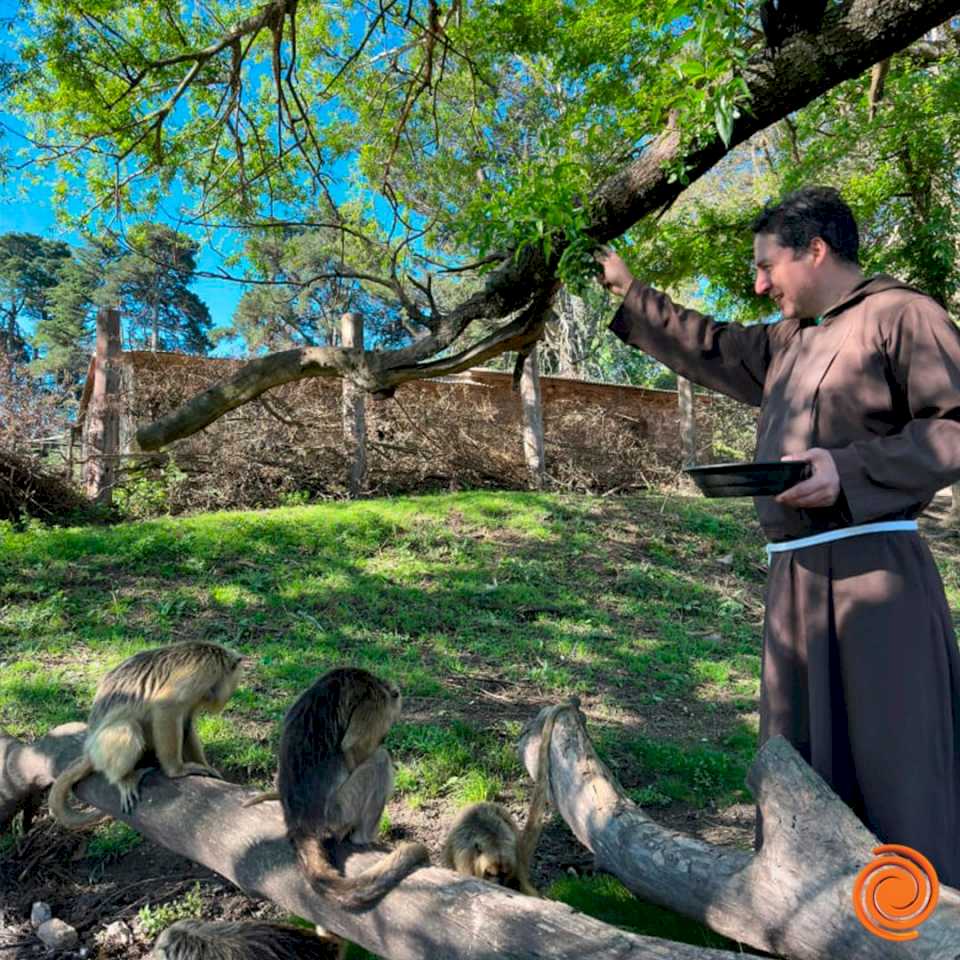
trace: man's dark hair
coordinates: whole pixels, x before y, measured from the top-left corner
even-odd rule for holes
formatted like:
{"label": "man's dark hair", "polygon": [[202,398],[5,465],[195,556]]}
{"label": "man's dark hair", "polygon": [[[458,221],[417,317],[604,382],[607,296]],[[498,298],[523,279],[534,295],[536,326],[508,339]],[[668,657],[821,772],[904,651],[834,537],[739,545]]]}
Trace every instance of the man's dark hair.
{"label": "man's dark hair", "polygon": [[856,264],[858,260],[859,236],[856,222],[851,211],[836,189],[829,187],[805,187],[789,194],[777,205],[767,207],[752,223],[753,234],[773,234],[781,245],[792,248],[796,253],[806,250],[814,237],[821,237],[840,259]]}

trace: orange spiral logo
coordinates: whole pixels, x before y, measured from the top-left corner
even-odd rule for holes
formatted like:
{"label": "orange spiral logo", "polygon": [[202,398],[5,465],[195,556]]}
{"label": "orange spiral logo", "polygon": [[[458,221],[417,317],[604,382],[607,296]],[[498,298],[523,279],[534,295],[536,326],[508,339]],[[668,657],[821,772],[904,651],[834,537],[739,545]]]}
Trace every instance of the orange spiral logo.
{"label": "orange spiral logo", "polygon": [[918,933],[915,928],[928,919],[937,905],[939,894],[939,882],[934,866],[921,854],[909,846],[889,844],[878,846],[872,851],[877,857],[863,868],[857,876],[853,890],[853,901],[857,917],[868,931],[887,940],[902,941],[918,938]]}

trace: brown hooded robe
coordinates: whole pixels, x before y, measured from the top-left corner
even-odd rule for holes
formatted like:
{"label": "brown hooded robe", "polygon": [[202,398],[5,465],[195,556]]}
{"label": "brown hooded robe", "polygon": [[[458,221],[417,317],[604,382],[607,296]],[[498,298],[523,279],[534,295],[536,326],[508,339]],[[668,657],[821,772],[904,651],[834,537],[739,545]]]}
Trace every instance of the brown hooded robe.
{"label": "brown hooded robe", "polygon": [[[943,883],[960,888],[960,658],[942,583],[927,546],[916,532],[895,532],[859,536],[772,555],[767,583],[762,662],[760,742],[782,733],[883,842],[909,845],[931,859]],[[771,541],[789,540],[852,524],[917,517],[939,489],[960,479],[960,333],[937,302],[889,277],[877,276],[862,282],[824,314],[820,325],[806,319],[748,326],[718,323],[635,281],[610,327],[622,340],[656,357],[679,374],[760,409],[756,460],[770,461],[814,447],[829,449],[839,472],[842,494],[831,508],[800,510],[777,504],[771,496],[755,499],[761,525]]]}

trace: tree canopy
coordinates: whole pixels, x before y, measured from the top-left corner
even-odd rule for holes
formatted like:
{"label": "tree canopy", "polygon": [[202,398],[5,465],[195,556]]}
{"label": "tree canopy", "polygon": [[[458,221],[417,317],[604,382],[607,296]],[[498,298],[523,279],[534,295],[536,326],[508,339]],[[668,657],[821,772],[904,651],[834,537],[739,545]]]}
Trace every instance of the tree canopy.
{"label": "tree canopy", "polygon": [[[960,158],[960,60],[956,57],[957,29],[946,26],[871,71],[849,80],[756,136],[746,147],[729,155],[705,178],[688,190],[660,222],[640,222],[628,235],[631,245],[628,254],[652,283],[674,289],[696,277],[717,309],[742,319],[757,318],[770,308],[755,297],[752,287],[750,223],[768,199],[807,183],[828,183],[839,188],[856,215],[861,235],[861,263],[867,273],[887,272],[909,282],[956,310],[960,273],[957,244],[960,233],[960,202],[956,173]],[[883,78],[882,95],[871,96],[878,76]]]}
{"label": "tree canopy", "polygon": [[64,243],[46,240],[36,235],[25,233],[10,233],[0,236],[0,352],[15,360],[28,360],[33,353],[30,341],[33,325],[48,318],[51,310],[50,294],[71,255],[69,247]]}
{"label": "tree canopy", "polygon": [[575,285],[589,270],[591,250],[645,219],[648,225],[735,145],[791,115],[919,38],[957,12],[955,4],[937,0],[831,3],[799,32],[779,37],[774,52],[759,28],[759,4],[709,0],[519,0],[515,3],[414,0],[321,4],[314,0],[131,6],[118,0],[32,0],[19,33],[20,72],[6,105],[27,121],[32,147],[24,161],[57,169],[64,200],[80,181],[90,204],[66,215],[122,229],[145,210],[177,203],[183,224],[288,237],[290,230],[310,229],[311,283],[347,281],[401,316],[407,337],[394,348],[358,355],[289,336],[294,349],[256,360],[225,388],[204,395],[139,437],[149,447],[183,436],[280,381],[308,375],[345,375],[371,391],[388,390],[407,379],[456,370],[536,341],[559,280]]}

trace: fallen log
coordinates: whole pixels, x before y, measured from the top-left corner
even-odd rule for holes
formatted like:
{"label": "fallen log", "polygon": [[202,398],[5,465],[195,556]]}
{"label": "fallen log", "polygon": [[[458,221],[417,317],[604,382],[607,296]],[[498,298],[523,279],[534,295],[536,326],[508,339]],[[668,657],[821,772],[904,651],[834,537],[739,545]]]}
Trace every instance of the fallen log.
{"label": "fallen log", "polygon": [[[140,802],[131,816],[121,815],[118,793],[100,775],[85,779],[76,787],[79,798],[123,821],[162,846],[212,869],[252,896],[263,897],[378,954],[396,960],[421,960],[426,957],[478,960],[536,960],[540,958],[629,960],[728,960],[731,954],[627,933],[553,901],[531,898],[439,868],[419,869],[371,909],[352,913],[314,892],[298,873],[292,849],[286,840],[279,804],[264,804],[246,809],[240,804],[255,793],[252,789],[208,778],[188,778],[172,781],[153,771],[143,778]],[[0,733],[0,830],[7,828],[16,812],[27,807],[80,752],[85,725],[68,723],[30,745]],[[378,853],[345,851],[346,875],[355,875],[376,860]]]}
{"label": "fallen log", "polygon": [[[919,926],[917,939],[896,943],[870,932],[857,918],[851,897],[857,873],[873,860],[879,842],[783,737],[772,738],[760,751],[746,779],[762,811],[765,837],[762,851],[751,853],[714,846],[657,824],[631,801],[595,752],[581,712],[573,706],[557,715],[550,747],[551,800],[574,834],[595,855],[597,868],[615,876],[636,896],[691,918],[742,944],[794,960],[960,960],[960,891],[942,886],[935,913]],[[521,759],[531,776],[535,775],[544,709],[524,731],[519,744]]]}

